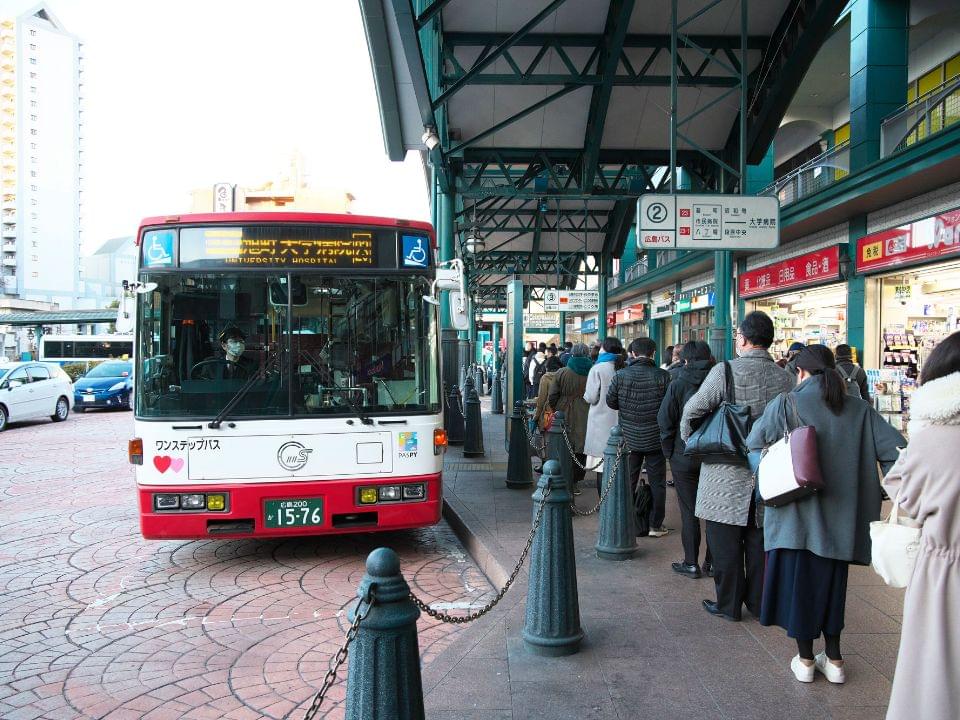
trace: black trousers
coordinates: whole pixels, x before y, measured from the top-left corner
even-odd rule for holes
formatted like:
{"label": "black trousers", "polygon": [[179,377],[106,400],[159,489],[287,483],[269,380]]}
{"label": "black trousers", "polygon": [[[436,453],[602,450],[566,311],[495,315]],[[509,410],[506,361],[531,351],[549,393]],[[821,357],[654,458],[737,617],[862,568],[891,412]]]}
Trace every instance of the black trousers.
{"label": "black trousers", "polygon": [[[701,541],[701,534],[700,521],[695,514],[696,497],[699,481],[700,466],[682,461],[675,461],[671,459],[670,463],[676,491],[681,518],[681,537],[685,564],[699,564],[699,553]],[[708,543],[706,551],[704,565],[712,562],[710,547]]]}
{"label": "black trousers", "polygon": [[584,479],[586,472],[584,468],[587,464],[587,458],[585,454],[581,453],[576,453],[575,455],[577,462],[571,462],[572,468],[572,478],[574,485],[581,483]]}
{"label": "black trousers", "polygon": [[718,610],[730,616],[740,620],[743,604],[755,616],[760,616],[764,570],[764,545],[762,528],[755,527],[755,504],[752,499],[746,527],[710,521],[706,521],[706,539],[712,555]]}
{"label": "black trousers", "polygon": [[641,468],[646,460],[647,479],[650,486],[652,497],[652,502],[650,514],[650,528],[660,528],[663,524],[665,514],[666,492],[666,460],[660,449],[653,451],[630,451],[629,462],[629,476],[631,488],[635,490],[640,476]]}

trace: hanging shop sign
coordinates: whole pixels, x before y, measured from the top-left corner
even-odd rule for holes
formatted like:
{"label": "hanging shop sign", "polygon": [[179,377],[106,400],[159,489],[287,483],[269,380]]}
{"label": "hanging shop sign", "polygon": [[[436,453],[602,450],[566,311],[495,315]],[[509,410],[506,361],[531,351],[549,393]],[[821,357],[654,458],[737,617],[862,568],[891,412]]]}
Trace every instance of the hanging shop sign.
{"label": "hanging shop sign", "polygon": [[729,195],[701,195],[683,194],[679,195],[645,194],[638,200],[638,244],[643,249],[759,250],[776,248],[779,244],[779,201],[776,197]]}
{"label": "hanging shop sign", "polygon": [[608,312],[606,315],[606,324],[608,328],[616,326],[616,312]]}
{"label": "hanging shop sign", "polygon": [[746,298],[767,294],[781,290],[840,280],[840,245],[805,254],[780,262],[742,273],[739,278],[739,297]]}
{"label": "hanging shop sign", "polygon": [[651,319],[658,319],[670,317],[674,314],[676,305],[672,299],[664,299],[657,301],[653,301],[651,305],[651,311],[650,315]]}
{"label": "hanging shop sign", "polygon": [[528,330],[533,329],[558,329],[560,324],[560,317],[558,313],[548,313],[540,314],[532,313],[530,314],[524,314],[524,328]]}
{"label": "hanging shop sign", "polygon": [[918,263],[945,256],[960,255],[960,209],[958,209],[863,237],[857,243],[856,267],[858,272],[868,273],[875,270]]}
{"label": "hanging shop sign", "polygon": [[616,324],[621,325],[636,322],[644,321],[644,304],[640,303],[629,306],[616,312]]}
{"label": "hanging shop sign", "polygon": [[597,332],[597,318],[582,319],[580,330],[581,334],[593,333]]}
{"label": "hanging shop sign", "polygon": [[544,291],[543,308],[548,312],[597,312],[599,308],[599,290],[570,290],[548,289]]}

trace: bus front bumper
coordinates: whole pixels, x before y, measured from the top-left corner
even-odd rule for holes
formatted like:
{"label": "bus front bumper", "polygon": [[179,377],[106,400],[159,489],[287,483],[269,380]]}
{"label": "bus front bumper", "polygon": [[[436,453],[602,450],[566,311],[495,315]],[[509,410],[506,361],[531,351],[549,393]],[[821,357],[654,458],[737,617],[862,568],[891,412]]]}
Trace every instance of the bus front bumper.
{"label": "bus front bumper", "polygon": [[[441,519],[442,489],[441,474],[384,478],[249,484],[229,483],[213,485],[138,485],[141,533],[145,539],[185,539],[301,536],[394,530],[434,525]],[[388,488],[409,488],[414,494],[418,485],[424,486],[424,499],[379,500],[375,503],[360,503],[360,490],[375,488],[381,493],[393,494]],[[219,503],[218,495],[224,497],[224,510],[180,508],[179,504]],[[177,508],[159,508],[158,504],[170,506],[176,502]]]}

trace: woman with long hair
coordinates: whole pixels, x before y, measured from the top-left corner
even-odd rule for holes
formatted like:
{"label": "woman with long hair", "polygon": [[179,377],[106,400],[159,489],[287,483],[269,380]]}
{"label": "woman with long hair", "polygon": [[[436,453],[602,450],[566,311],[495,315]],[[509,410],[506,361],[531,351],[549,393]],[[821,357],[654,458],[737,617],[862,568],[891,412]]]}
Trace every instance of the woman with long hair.
{"label": "woman with long hair", "polygon": [[[611,429],[619,423],[619,412],[606,406],[605,397],[611,381],[616,372],[623,367],[623,349],[619,339],[615,337],[607,337],[604,341],[596,362],[589,372],[583,398],[589,405],[588,421],[584,445],[584,452],[591,466],[595,465],[591,458],[603,459]],[[599,475],[602,471],[598,466],[598,492],[600,492]]]}
{"label": "woman with long hair", "polygon": [[[781,626],[797,642],[798,653],[791,662],[791,669],[799,682],[813,682],[817,670],[833,683],[846,682],[839,638],[843,629],[849,564],[869,565],[871,558],[869,523],[880,518],[881,491],[878,479],[878,463],[885,472],[892,466],[907,441],[867,403],[846,393],[845,381],[836,369],[833,353],[824,345],[809,345],[795,356],[799,384],[770,403],[753,427],[746,443],[751,450],[761,450],[783,437],[784,430],[808,425],[816,429],[817,453],[825,489],[782,506],[765,508],[763,523],[766,558],[760,624]],[[814,656],[813,643],[823,634],[826,650]]]}
{"label": "woman with long hair", "polygon": [[907,588],[903,610],[902,633],[887,720],[955,720],[960,717],[960,685],[957,681],[957,663],[960,658],[960,464],[956,450],[960,444],[960,332],[954,332],[933,350],[922,366],[919,388],[911,396],[909,429],[910,443],[884,481],[884,487],[898,505],[901,518],[909,518],[922,527],[920,547],[913,575]]}

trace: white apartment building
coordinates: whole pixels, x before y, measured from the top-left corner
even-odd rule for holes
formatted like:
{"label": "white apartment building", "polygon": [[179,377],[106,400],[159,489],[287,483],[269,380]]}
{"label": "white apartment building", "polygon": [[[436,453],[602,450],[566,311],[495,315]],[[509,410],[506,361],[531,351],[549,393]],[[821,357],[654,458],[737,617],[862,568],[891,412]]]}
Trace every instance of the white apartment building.
{"label": "white apartment building", "polygon": [[0,303],[8,309],[17,309],[17,301],[49,303],[65,310],[75,307],[79,287],[83,161],[82,44],[62,26],[46,5],[40,4],[15,17],[0,17],[0,189],[2,193],[2,259],[0,263]]}

